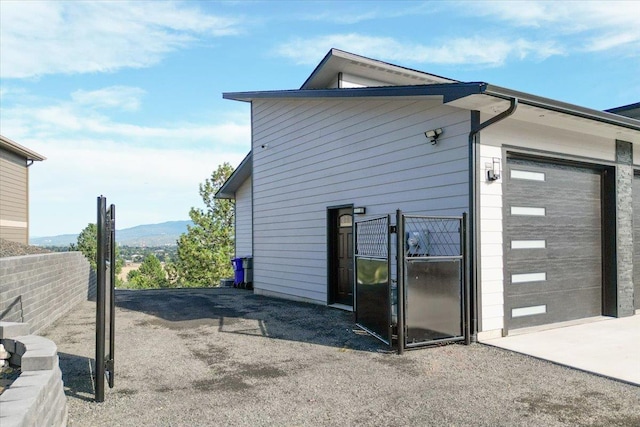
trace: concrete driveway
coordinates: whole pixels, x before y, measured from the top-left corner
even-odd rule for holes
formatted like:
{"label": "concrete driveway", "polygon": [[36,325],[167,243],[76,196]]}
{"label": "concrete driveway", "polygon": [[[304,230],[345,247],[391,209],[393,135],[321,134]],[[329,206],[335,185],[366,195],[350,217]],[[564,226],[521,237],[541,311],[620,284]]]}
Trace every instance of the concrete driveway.
{"label": "concrete driveway", "polygon": [[496,339],[484,340],[483,343],[524,354],[595,374],[605,376],[635,385],[640,385],[640,314],[631,317],[621,318],[599,317],[585,323],[526,333]]}
{"label": "concrete driveway", "polygon": [[402,357],[389,351],[383,344],[354,326],[353,314],[331,308],[264,297],[234,288],[134,291],[117,290],[115,388],[106,390],[104,403],[93,402],[93,379],[95,347],[95,302],[85,301],[42,334],[57,343],[71,426],[427,426],[640,426],[640,388],[487,345],[450,345],[406,352]]}

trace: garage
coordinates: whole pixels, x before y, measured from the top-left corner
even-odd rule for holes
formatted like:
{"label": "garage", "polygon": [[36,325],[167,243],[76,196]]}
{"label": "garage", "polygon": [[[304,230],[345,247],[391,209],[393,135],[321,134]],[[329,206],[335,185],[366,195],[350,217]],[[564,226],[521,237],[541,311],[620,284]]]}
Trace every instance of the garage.
{"label": "garage", "polygon": [[508,330],[602,315],[603,266],[601,172],[595,169],[581,166],[512,157],[508,157],[504,179],[504,202],[505,322]]}
{"label": "garage", "polygon": [[633,277],[634,285],[634,306],[636,310],[640,310],[640,171],[637,171],[634,177],[633,196],[633,209],[634,215],[633,219],[634,233],[634,279]]}

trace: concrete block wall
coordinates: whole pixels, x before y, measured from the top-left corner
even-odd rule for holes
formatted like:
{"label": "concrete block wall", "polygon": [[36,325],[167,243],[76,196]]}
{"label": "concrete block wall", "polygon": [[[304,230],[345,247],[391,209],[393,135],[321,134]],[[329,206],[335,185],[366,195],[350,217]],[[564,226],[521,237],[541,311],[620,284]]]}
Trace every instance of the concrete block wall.
{"label": "concrete block wall", "polygon": [[94,298],[96,293],[96,275],[82,253],[78,252],[56,253],[0,258],[0,321],[29,323],[31,334],[41,331],[82,301]]}
{"label": "concrete block wall", "polygon": [[8,322],[0,322],[0,341],[11,355],[11,361],[12,365],[20,366],[21,372],[19,377],[0,396],[0,426],[8,427],[66,426],[68,417],[67,401],[64,391],[64,387],[55,343],[45,338],[34,335],[18,335],[29,329],[28,325]]}

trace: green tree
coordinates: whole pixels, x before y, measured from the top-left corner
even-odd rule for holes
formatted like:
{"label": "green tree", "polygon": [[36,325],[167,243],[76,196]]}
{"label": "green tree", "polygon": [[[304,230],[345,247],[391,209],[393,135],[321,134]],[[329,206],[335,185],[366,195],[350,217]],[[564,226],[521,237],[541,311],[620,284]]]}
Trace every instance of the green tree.
{"label": "green tree", "polygon": [[[71,245],[69,250],[76,250],[82,252],[89,262],[93,270],[97,270],[97,227],[95,223],[89,223],[81,232],[78,236],[76,245]],[[121,272],[124,263],[122,259],[119,255],[118,247],[116,245],[115,252],[116,263],[115,264],[116,268],[115,272],[117,276]],[[123,282],[116,276],[116,286],[120,286]]]}
{"label": "green tree", "polygon": [[165,272],[160,262],[156,256],[152,254],[148,254],[138,269],[130,271],[127,276],[128,287],[133,288],[142,289],[166,287],[170,284],[166,277]]}
{"label": "green tree", "polygon": [[214,198],[216,193],[232,173],[234,169],[230,164],[225,162],[214,171],[209,179],[199,186],[199,192],[206,209],[192,207],[188,214],[195,225],[188,226],[187,233],[181,235],[178,241],[177,256],[175,263],[180,285],[190,287],[204,287],[217,286],[221,278],[229,277],[233,273],[230,261],[233,254],[234,242],[234,201]]}
{"label": "green tree", "polygon": [[92,268],[96,271],[97,255],[97,227],[95,223],[89,223],[81,232],[78,236],[76,245],[74,249],[82,252],[89,262]]}

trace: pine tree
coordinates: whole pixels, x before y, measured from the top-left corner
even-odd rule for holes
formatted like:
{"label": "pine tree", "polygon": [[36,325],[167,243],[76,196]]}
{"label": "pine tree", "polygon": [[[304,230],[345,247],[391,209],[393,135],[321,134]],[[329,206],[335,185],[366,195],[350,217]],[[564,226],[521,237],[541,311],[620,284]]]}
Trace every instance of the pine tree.
{"label": "pine tree", "polygon": [[233,272],[230,261],[234,251],[234,201],[214,198],[216,193],[232,173],[234,169],[229,163],[224,163],[218,167],[204,183],[199,185],[199,192],[206,209],[192,207],[189,214],[194,226],[188,226],[187,233],[181,235],[178,241],[177,258],[175,265],[180,283],[184,287],[208,287],[217,286],[222,278],[231,277]]}

